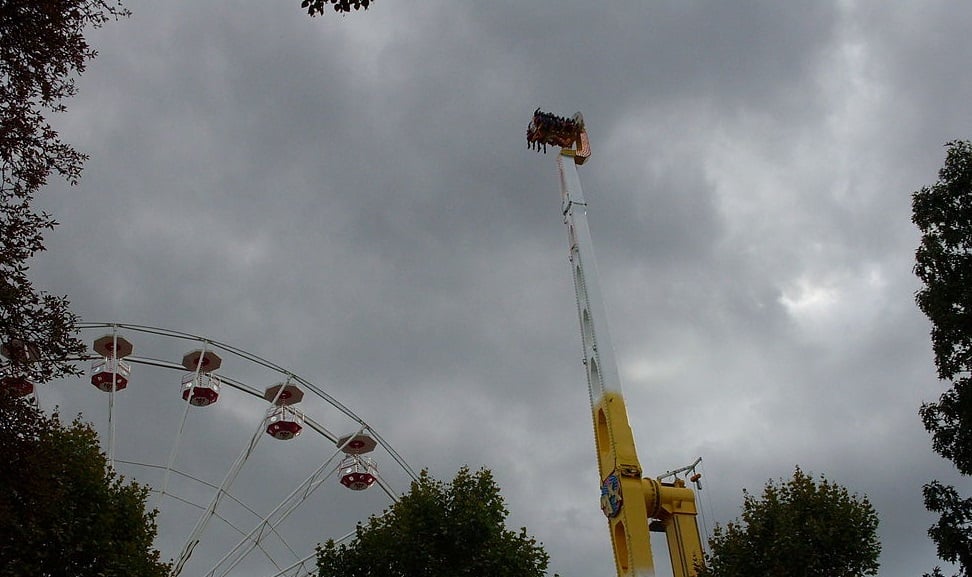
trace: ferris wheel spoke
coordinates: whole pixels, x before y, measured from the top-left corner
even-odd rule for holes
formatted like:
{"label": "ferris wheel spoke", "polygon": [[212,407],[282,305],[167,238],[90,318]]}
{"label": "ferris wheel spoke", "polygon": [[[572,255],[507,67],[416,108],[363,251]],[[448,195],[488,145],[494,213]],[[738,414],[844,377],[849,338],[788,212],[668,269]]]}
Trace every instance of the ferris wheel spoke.
{"label": "ferris wheel spoke", "polygon": [[[316,561],[317,553],[316,551],[295,562],[289,566],[280,570],[276,573],[266,577],[282,577],[292,571],[295,577],[299,575],[306,576],[316,572],[316,562],[315,568],[308,571],[304,565],[312,560]],[[333,540],[335,544],[340,544],[352,538],[357,534],[356,529],[346,533],[342,536]],[[383,512],[379,517],[385,516]],[[303,569],[302,573],[296,572]]]}
{"label": "ferris wheel spoke", "polygon": [[110,469],[114,469],[115,430],[114,403],[115,391],[113,386],[108,395],[108,420],[109,432],[107,454],[108,465]]}
{"label": "ferris wheel spoke", "polygon": [[203,340],[203,348],[195,364],[195,369],[193,378],[188,394],[185,394],[185,400],[183,404],[183,409],[178,428],[172,445],[166,466],[158,498],[161,499],[166,494],[170,473],[173,467],[178,454],[184,432],[185,426],[192,401],[195,384],[199,383],[200,376],[203,371],[203,362],[206,357],[207,341]]}
{"label": "ferris wheel spoke", "polygon": [[[189,480],[217,491],[219,486],[178,469],[171,469],[172,474]],[[224,496],[257,519],[262,518],[259,513],[240,499],[228,491],[224,491]],[[126,460],[116,459],[117,463],[131,466],[155,469],[164,469],[165,467],[161,465]],[[199,510],[205,510],[204,506],[190,500],[181,497],[169,491],[166,496]],[[245,531],[215,511],[214,516],[240,535],[246,535]],[[274,535],[278,540],[296,559],[299,555],[279,533],[274,530]],[[269,561],[274,562],[269,553],[262,549]],[[153,493],[159,493],[157,489],[150,489]]]}
{"label": "ferris wheel spoke", "polygon": [[[245,531],[225,517],[216,512],[212,516],[240,535],[246,535]],[[186,505],[201,510],[205,509],[203,506],[181,497],[169,491],[166,496]],[[268,550],[266,550],[261,544],[257,544],[259,550],[263,553],[265,558],[280,571],[280,567]],[[295,558],[299,555],[293,550],[279,534],[274,530],[274,534]],[[230,496],[235,503],[242,504],[240,501]],[[251,509],[247,508],[249,511],[253,512]]]}
{"label": "ferris wheel spoke", "polygon": [[185,425],[188,415],[189,403],[186,401],[172,445],[170,450],[168,459],[164,467],[164,472],[161,486],[159,490],[156,505],[158,505],[159,500],[167,494],[169,478],[171,472],[178,454],[179,449],[184,432]]}
{"label": "ferris wheel spoke", "polygon": [[[111,387],[109,391],[108,404],[109,407],[108,412],[109,434],[108,450],[107,455],[109,467],[114,470],[115,429],[114,406],[115,393],[117,392],[117,370],[113,370],[112,377]],[[112,349],[117,350],[117,332],[113,326],[112,334]]]}
{"label": "ferris wheel spoke", "polygon": [[[226,555],[216,563],[212,569],[206,573],[207,577],[215,576],[225,562],[229,564],[219,576],[224,577],[235,568],[257,544],[261,542],[267,530],[272,531],[282,522],[321,485],[329,478],[337,472],[341,465],[334,466],[335,459],[344,454],[344,447],[354,436],[349,436],[347,440],[325,461],[309,476],[302,482],[264,518],[258,523],[256,527]],[[365,428],[361,428],[356,434],[361,434]]]}
{"label": "ferris wheel spoke", "polygon": [[[339,468],[333,467],[321,477],[307,480],[304,485],[295,492],[303,491],[302,495],[292,494],[289,499],[282,503],[283,507],[279,507],[269,515],[240,542],[235,549],[232,556],[234,560],[220,573],[220,577],[225,577],[245,558],[254,547],[259,547],[268,533],[274,533],[277,526],[281,523],[308,498],[313,491],[331,477]],[[207,575],[214,576],[218,566],[212,569]],[[230,558],[226,557],[221,563]]]}
{"label": "ferris wheel spoke", "polygon": [[[219,489],[218,485],[176,469],[172,469],[173,474],[212,489]],[[224,491],[224,496],[242,509],[251,514],[254,518],[259,519],[261,514],[228,491]],[[273,535],[282,546],[296,559],[301,556],[275,528],[271,528]],[[220,520],[228,527],[242,536],[246,535],[245,530],[217,512],[213,512],[213,517]],[[168,491],[165,496],[196,509],[205,510],[204,506]],[[120,459],[116,459],[115,463],[150,469],[163,469],[163,465],[155,465],[148,463],[142,463]],[[269,552],[260,543],[259,548],[264,557],[280,571],[280,566]],[[149,489],[154,493],[159,493],[157,489]]]}
{"label": "ferris wheel spoke", "polygon": [[187,538],[181,553],[170,574],[171,577],[177,577],[180,573],[191,556],[194,549],[198,544],[201,536],[212,517],[215,513],[219,503],[239,474],[247,460],[256,447],[263,435],[266,419],[262,419],[248,444],[241,453],[237,460],[228,471],[221,484],[217,489],[212,500],[197,522]]}
{"label": "ferris wheel spoke", "polygon": [[[178,469],[172,469],[172,473],[176,475],[190,480],[214,490],[218,490],[219,486]],[[129,460],[117,459],[116,462],[126,465],[155,469],[164,469],[164,466],[155,464],[138,462]],[[225,496],[244,509],[255,516],[259,517],[258,513],[243,502],[227,491]],[[200,509],[204,509],[203,506],[190,502],[190,504]],[[173,496],[172,492],[166,495]],[[158,492],[156,488],[151,491]]]}
{"label": "ferris wheel spoke", "polygon": [[300,559],[288,567],[278,570],[278,572],[268,577],[282,577],[288,575],[292,575],[295,577],[299,575],[310,575],[312,571],[308,571],[305,565],[309,562],[316,559],[317,553],[315,552]]}

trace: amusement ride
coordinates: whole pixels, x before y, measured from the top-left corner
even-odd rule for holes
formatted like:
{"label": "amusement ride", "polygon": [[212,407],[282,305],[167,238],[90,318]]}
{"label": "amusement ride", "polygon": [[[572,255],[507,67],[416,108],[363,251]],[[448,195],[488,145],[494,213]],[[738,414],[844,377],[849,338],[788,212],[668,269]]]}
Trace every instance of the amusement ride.
{"label": "amusement ride", "polygon": [[[355,525],[370,514],[378,514],[398,498],[396,489],[417,478],[415,472],[379,432],[318,385],[252,353],[212,339],[155,327],[117,323],[80,323],[81,335],[91,335],[89,355],[77,362],[90,364],[84,383],[68,378],[40,387],[10,368],[39,351],[18,342],[3,343],[0,352],[7,362],[0,364],[0,386],[19,396],[32,395],[38,404],[66,415],[79,414],[96,428],[110,467],[127,479],[151,488],[148,507],[159,509],[157,546],[164,560],[172,560],[171,576],[224,577],[228,575],[303,576],[316,573],[315,545],[330,538],[338,542],[353,536]],[[392,467],[379,474],[376,453]]]}
{"label": "amusement ride", "polygon": [[560,178],[562,216],[568,232],[569,253],[584,355],[582,362],[586,370],[595,436],[595,447],[601,483],[601,508],[607,519],[618,577],[652,577],[655,573],[649,532],[663,532],[666,537],[674,577],[695,577],[697,564],[703,562],[703,549],[696,518],[697,512],[694,491],[687,486],[685,476],[699,488],[701,475],[695,470],[700,460],[654,478],[643,476],[628,418],[599,284],[586,211],[587,207],[576,168],[590,159],[591,151],[583,117],[579,112],[570,118],[561,117],[536,109],[526,132],[528,147],[545,152],[548,145],[561,147],[556,159]]}
{"label": "amusement ride", "polygon": [[[41,357],[35,345],[14,341],[0,344],[0,386],[19,396],[32,396],[39,405],[82,414],[87,422],[102,414],[96,424],[110,467],[150,488],[159,512],[157,545],[164,559],[172,559],[171,577],[183,574],[216,577],[231,575],[302,576],[315,572],[315,545],[331,537],[338,541],[354,536],[353,526],[369,513],[376,514],[397,498],[393,486],[406,485],[417,476],[396,450],[371,426],[319,386],[250,352],[209,338],[148,326],[118,323],[80,323],[81,334],[92,336],[89,355],[76,361],[90,363],[85,387],[69,379],[43,390],[11,368]],[[636,451],[601,296],[584,198],[577,170],[592,156],[583,116],[561,117],[536,109],[527,131],[528,146],[539,151],[555,146],[561,194],[594,429],[602,512],[606,516],[618,577],[653,577],[655,573],[649,532],[665,533],[674,577],[695,577],[703,556],[694,492],[686,480],[701,488],[698,461],[655,477],[645,477]],[[324,526],[323,513],[344,517],[346,532],[335,536],[317,533]],[[393,462],[392,475],[379,473],[374,452]],[[376,494],[381,498],[350,499],[334,490]],[[286,528],[295,516],[296,532],[301,543],[295,545]],[[136,342],[144,342],[152,356],[136,354]],[[299,456],[286,446],[304,442]],[[236,442],[241,446],[237,458],[228,447]],[[309,509],[301,523],[299,511]]]}

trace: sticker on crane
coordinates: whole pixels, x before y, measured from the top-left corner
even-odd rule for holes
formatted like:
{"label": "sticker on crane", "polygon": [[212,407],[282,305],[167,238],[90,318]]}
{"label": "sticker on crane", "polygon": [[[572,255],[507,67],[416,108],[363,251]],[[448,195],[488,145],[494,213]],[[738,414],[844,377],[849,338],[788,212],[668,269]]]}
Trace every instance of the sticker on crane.
{"label": "sticker on crane", "polygon": [[606,517],[610,518],[614,518],[620,513],[623,501],[621,493],[621,486],[619,478],[615,474],[611,474],[602,482],[601,489],[601,508]]}

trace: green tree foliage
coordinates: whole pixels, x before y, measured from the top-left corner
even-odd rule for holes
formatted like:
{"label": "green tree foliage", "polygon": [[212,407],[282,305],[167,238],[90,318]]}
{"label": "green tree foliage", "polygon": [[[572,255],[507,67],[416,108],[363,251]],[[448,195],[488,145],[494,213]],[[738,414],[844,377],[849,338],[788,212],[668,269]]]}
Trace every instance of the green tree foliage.
{"label": "green tree foliage", "polygon": [[[934,481],[924,486],[924,498],[926,507],[929,511],[940,514],[939,520],[929,530],[929,534],[937,545],[940,558],[959,567],[962,575],[968,574],[968,568],[972,566],[972,553],[970,553],[970,528],[972,528],[972,499],[961,497],[953,487]],[[940,570],[936,569],[936,574],[940,574]]]}
{"label": "green tree foliage", "polygon": [[823,478],[817,481],[797,467],[791,480],[767,483],[760,498],[745,491],[742,518],[723,526],[717,526],[709,542],[711,554],[706,556],[706,567],[697,567],[699,577],[854,577],[877,574],[880,545],[877,538],[878,516],[867,498],[849,494],[846,489]]}
{"label": "green tree foliage", "polygon": [[[969,374],[972,369],[972,143],[965,141],[948,142],[945,165],[939,170],[939,181],[912,194],[912,220],[923,235],[916,253],[915,273],[925,286],[916,293],[916,303],[931,321],[931,340],[938,377],[952,384],[935,403],[924,403],[919,412],[925,427],[931,434],[934,451],[952,461],[962,475],[972,475],[972,381]],[[926,509],[940,515],[939,521],[928,531],[942,560],[958,564],[961,575],[969,575],[972,568],[972,499],[962,499],[954,488],[933,481],[923,488]],[[932,575],[941,575],[937,568]]]}
{"label": "green tree foliage", "polygon": [[43,234],[57,224],[50,213],[36,211],[31,204],[36,194],[53,173],[73,184],[78,181],[86,156],[62,141],[46,115],[65,111],[64,100],[76,94],[76,79],[96,54],[83,37],[86,28],[97,28],[107,21],[128,14],[117,2],[105,0],[1,0],[0,5],[0,342],[33,344],[41,359],[28,355],[15,355],[13,370],[38,382],[76,371],[65,359],[83,352],[84,347],[74,334],[77,318],[69,312],[67,299],[35,290],[27,275],[27,259],[44,249]]}
{"label": "green tree foliage", "polygon": [[151,547],[156,534],[155,513],[145,511],[147,489],[136,484],[126,484],[109,469],[94,432],[90,427],[77,421],[69,426],[63,425],[56,415],[48,417],[24,398],[15,398],[0,389],[0,577],[48,576],[99,577],[161,577],[168,574],[168,565],[159,561],[159,553]]}
{"label": "green tree foliage", "polygon": [[323,15],[329,4],[335,12],[342,13],[347,13],[353,10],[367,9],[373,0],[302,0],[301,4],[302,8],[306,9],[311,16]]}
{"label": "green tree foliage", "polygon": [[338,545],[331,539],[318,549],[319,577],[457,577],[461,576],[520,577],[543,577],[550,559],[539,542],[527,535],[525,527],[517,533],[506,529],[505,520],[508,514],[498,488],[489,470],[481,469],[474,474],[464,466],[449,485],[434,479],[425,471],[412,483],[410,491],[381,516],[372,516],[366,525],[359,525],[353,542]]}

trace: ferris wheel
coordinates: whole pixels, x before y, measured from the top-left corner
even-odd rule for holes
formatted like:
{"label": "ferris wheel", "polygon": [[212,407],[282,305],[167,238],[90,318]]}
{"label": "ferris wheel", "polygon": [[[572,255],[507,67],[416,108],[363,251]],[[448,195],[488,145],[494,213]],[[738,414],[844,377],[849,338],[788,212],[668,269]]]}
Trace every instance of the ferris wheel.
{"label": "ferris wheel", "polygon": [[[78,414],[97,429],[110,465],[125,478],[150,487],[149,509],[158,509],[156,547],[173,566],[171,575],[222,577],[229,575],[298,576],[316,573],[315,545],[332,538],[337,541],[351,537],[356,524],[390,506],[397,496],[396,487],[406,487],[417,475],[397,451],[371,426],[319,386],[259,356],[213,339],[149,326],[115,323],[81,323],[79,327],[92,352],[79,362],[90,363],[82,379],[66,378],[40,387],[14,374],[3,375],[0,384],[19,395],[32,395],[45,411],[57,409],[66,421]],[[13,342],[0,350],[5,357],[27,350]]]}

